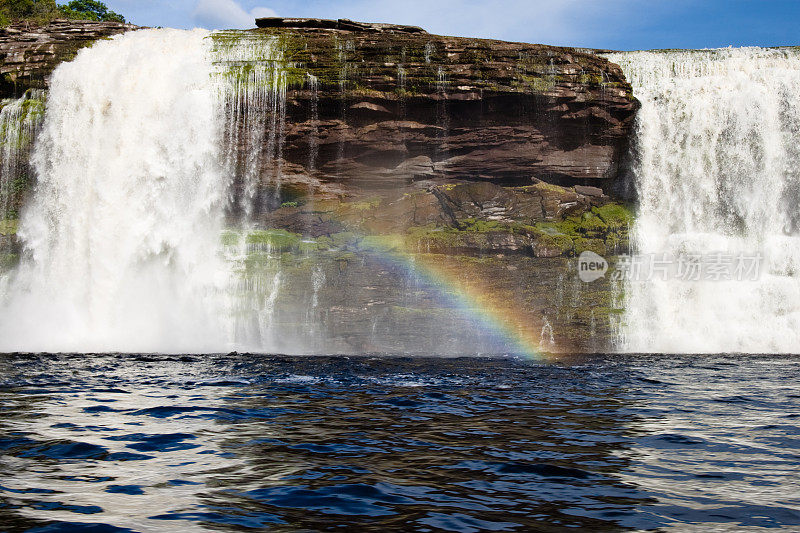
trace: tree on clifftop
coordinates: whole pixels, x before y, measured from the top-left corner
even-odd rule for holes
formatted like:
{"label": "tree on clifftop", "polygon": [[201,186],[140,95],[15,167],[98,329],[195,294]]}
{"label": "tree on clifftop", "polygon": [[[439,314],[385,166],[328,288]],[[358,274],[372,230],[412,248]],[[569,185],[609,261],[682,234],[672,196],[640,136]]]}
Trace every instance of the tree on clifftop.
{"label": "tree on clifftop", "polygon": [[92,0],[73,0],[66,5],[58,5],[55,0],[0,0],[0,26],[5,26],[12,22],[21,21],[28,21],[35,24],[43,24],[57,18],[64,18],[78,20],[88,20],[125,22],[125,18],[121,15],[109,10],[103,2]]}
{"label": "tree on clifftop", "polygon": [[68,4],[60,8],[66,18],[86,20],[110,21],[117,22],[125,22],[125,18],[119,14],[109,10],[104,3],[94,0],[73,0]]}
{"label": "tree on clifftop", "polygon": [[58,12],[58,7],[55,0],[0,0],[0,23],[6,25],[10,22],[21,20],[39,21],[55,18]]}

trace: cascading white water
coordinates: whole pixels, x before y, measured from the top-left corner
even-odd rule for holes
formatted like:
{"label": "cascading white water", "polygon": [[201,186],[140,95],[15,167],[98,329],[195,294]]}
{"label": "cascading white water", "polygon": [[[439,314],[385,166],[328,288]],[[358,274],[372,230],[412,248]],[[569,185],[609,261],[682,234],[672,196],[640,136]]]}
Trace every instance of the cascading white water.
{"label": "cascading white water", "polygon": [[[800,87],[800,54],[797,50],[748,48],[695,51],[618,53],[608,58],[621,65],[643,107],[637,118],[635,175],[641,204],[632,237],[637,253],[658,259],[702,255],[701,261],[720,264],[715,275],[695,281],[655,275],[652,280],[628,282],[621,349],[627,351],[672,352],[796,352],[800,342]],[[758,279],[736,275],[728,276],[724,269],[755,265],[763,257]]]}
{"label": "cascading white water", "polygon": [[0,350],[49,351],[217,351],[227,349],[231,338],[224,295],[228,272],[216,254],[229,181],[219,151],[222,127],[206,31],[146,30],[125,34],[80,52],[74,62],[62,64],[53,74],[45,119],[32,158],[38,181],[33,199],[23,214],[19,234],[29,252],[16,273],[0,313]]}

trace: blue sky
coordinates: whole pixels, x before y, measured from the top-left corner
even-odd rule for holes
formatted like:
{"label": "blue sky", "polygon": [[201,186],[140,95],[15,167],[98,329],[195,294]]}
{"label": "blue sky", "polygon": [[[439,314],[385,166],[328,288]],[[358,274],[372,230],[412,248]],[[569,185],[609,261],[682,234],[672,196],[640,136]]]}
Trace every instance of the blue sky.
{"label": "blue sky", "polygon": [[184,28],[201,27],[210,28],[252,27],[254,17],[274,15],[296,17],[347,18],[361,21],[402,23],[422,26],[431,33],[480,37],[560,45],[618,49],[693,48],[755,45],[759,46],[800,45],[800,0],[302,0],[105,0],[110,8],[125,15],[130,21],[142,25]]}

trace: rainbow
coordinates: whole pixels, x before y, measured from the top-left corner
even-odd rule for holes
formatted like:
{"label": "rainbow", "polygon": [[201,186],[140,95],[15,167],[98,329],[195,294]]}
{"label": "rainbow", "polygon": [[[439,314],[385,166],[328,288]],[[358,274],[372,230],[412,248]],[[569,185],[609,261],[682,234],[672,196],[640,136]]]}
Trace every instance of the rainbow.
{"label": "rainbow", "polygon": [[363,253],[370,254],[403,270],[406,274],[423,282],[437,291],[439,296],[498,340],[498,344],[507,347],[509,354],[532,360],[547,362],[557,359],[557,355],[552,349],[548,351],[542,347],[542,322],[535,319],[535,309],[525,312],[514,307],[511,302],[488,287],[483,276],[467,279],[459,265],[448,262],[447,255],[419,253],[410,249],[402,238],[386,237],[361,248]]}

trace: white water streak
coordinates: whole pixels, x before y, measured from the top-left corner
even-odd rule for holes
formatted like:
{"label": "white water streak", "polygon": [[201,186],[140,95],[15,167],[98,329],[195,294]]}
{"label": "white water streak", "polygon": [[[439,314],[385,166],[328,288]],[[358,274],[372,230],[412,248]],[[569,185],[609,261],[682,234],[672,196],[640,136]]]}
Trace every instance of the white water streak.
{"label": "white water streak", "polygon": [[316,169],[319,152],[319,144],[320,140],[319,135],[319,81],[317,77],[308,73],[308,84],[311,95],[310,108],[310,118],[311,132],[309,136],[309,144],[308,169],[309,173],[313,173]]}

